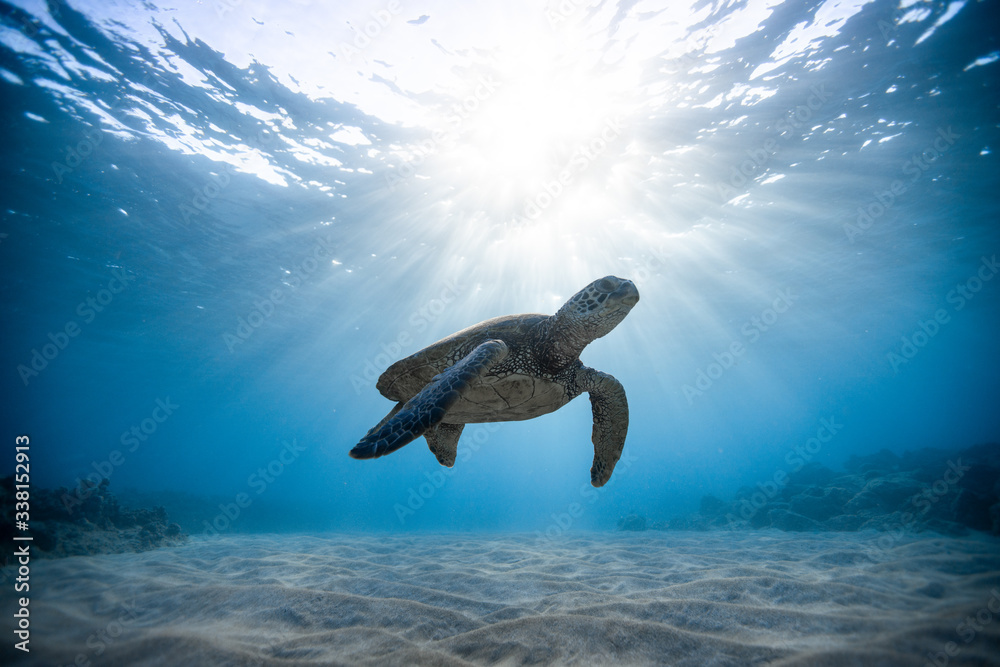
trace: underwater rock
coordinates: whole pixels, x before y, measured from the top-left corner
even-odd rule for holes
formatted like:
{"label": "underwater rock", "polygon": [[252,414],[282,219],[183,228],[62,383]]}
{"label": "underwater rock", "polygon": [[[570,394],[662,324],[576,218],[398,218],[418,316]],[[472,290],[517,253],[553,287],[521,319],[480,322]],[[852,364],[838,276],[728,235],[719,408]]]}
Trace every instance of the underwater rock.
{"label": "underwater rock", "polygon": [[619,519],[618,524],[618,529],[624,531],[643,531],[647,530],[647,522],[645,517],[635,514],[631,514]]}
{"label": "underwater rock", "polygon": [[780,516],[780,511],[788,511],[790,506],[787,502],[773,502],[766,505],[752,515],[748,520],[750,525],[755,528],[765,528],[773,526],[773,520],[771,516],[771,511],[778,511]]}
{"label": "underwater rock", "polygon": [[824,486],[839,475],[821,463],[817,463],[814,461],[806,464],[790,475],[788,485],[789,487],[804,486]]}
{"label": "underwater rock", "polygon": [[882,474],[893,471],[899,470],[902,459],[897,455],[887,449],[883,449],[874,454],[865,456],[851,455],[848,459],[844,466],[847,471],[858,474],[862,474],[873,471]]}
{"label": "underwater rock", "polygon": [[862,521],[859,530],[892,531],[899,531],[917,527],[918,523],[913,518],[912,514],[908,514],[901,511],[889,513],[883,513],[875,511],[867,511],[857,515]]}
{"label": "underwater rock", "polygon": [[957,451],[926,448],[897,455],[885,449],[868,456],[850,456],[842,473],[813,462],[790,474],[784,487],[768,481],[739,489],[729,504],[711,495],[702,498],[699,513],[687,517],[673,518],[665,525],[673,530],[706,530],[712,528],[727,528],[732,530],[774,528],[791,531],[854,531],[872,529],[883,531],[915,531],[932,530],[957,537],[973,530],[1000,535],[1000,445],[984,444]]}
{"label": "underwater rock", "polygon": [[823,524],[827,530],[845,532],[852,532],[860,530],[867,520],[865,517],[851,514],[841,514],[830,518],[823,522]]}
{"label": "underwater rock", "polygon": [[699,514],[696,514],[684,517],[677,517],[665,522],[652,522],[650,528],[654,530],[674,530],[697,531],[706,531],[710,529],[710,525]]}
{"label": "underwater rock", "polygon": [[924,486],[912,477],[911,473],[907,472],[882,474],[868,481],[864,488],[848,502],[845,508],[850,513],[874,509],[886,512],[891,512],[905,505],[915,496],[924,490]]}
{"label": "underwater rock", "polygon": [[931,519],[924,524],[923,529],[930,530],[945,535],[955,537],[961,537],[968,536],[971,531],[965,526],[959,523],[951,521],[939,519]]}
{"label": "underwater rock", "polygon": [[991,497],[978,493],[967,488],[959,489],[957,497],[948,509],[957,522],[975,530],[988,532],[993,530],[993,519],[991,515],[991,502],[996,502],[996,497]]}
{"label": "underwater rock", "polygon": [[[171,546],[183,543],[187,538],[178,524],[169,521],[164,507],[132,509],[122,506],[108,490],[109,482],[106,478],[98,485],[84,480],[78,489],[31,489],[31,519],[28,534],[32,536],[32,554],[37,557],[60,557],[106,553],[143,552],[163,546]],[[0,531],[13,534],[14,480],[12,476],[0,480]]]}
{"label": "underwater rock", "polygon": [[812,487],[802,493],[791,498],[789,505],[790,511],[817,521],[823,521],[844,513],[845,504],[855,495],[846,489],[835,487]]}
{"label": "underwater rock", "polygon": [[824,530],[824,526],[816,521],[800,514],[784,509],[771,509],[767,514],[771,527],[786,531],[795,532],[819,532]]}
{"label": "underwater rock", "polygon": [[710,495],[706,495],[701,498],[699,512],[701,516],[709,519],[724,516],[727,508],[727,504],[717,497]]}
{"label": "underwater rock", "polygon": [[924,586],[914,591],[914,592],[936,599],[941,599],[946,594],[947,590],[945,586],[939,582],[931,582]]}

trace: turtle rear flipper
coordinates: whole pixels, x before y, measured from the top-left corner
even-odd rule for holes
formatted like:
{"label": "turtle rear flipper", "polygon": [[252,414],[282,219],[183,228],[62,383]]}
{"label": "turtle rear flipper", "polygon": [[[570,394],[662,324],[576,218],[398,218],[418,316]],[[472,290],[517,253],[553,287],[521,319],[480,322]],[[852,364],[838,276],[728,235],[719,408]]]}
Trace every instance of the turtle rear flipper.
{"label": "turtle rear flipper", "polygon": [[[474,381],[486,373],[507,355],[508,347],[503,341],[493,339],[480,344],[468,355],[436,376],[419,392],[399,408],[397,412],[380,426],[370,432],[349,452],[351,457],[358,459],[376,458],[391,453],[424,434],[443,419],[447,412],[471,386]],[[457,448],[457,437],[453,442]]]}
{"label": "turtle rear flipper", "polygon": [[453,467],[457,456],[457,448],[464,424],[453,424],[440,423],[423,433],[431,452],[435,455],[440,464],[446,467]]}

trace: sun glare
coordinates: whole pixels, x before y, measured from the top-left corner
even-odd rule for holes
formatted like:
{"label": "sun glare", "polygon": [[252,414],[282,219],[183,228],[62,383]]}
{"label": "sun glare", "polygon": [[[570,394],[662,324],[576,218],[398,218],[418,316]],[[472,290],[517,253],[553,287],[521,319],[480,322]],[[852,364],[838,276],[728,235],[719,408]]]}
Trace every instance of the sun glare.
{"label": "sun glare", "polygon": [[629,113],[626,103],[638,77],[628,67],[602,67],[598,52],[587,51],[582,44],[540,42],[534,49],[520,48],[513,54],[502,54],[496,58],[497,76],[489,94],[474,113],[470,113],[460,130],[460,137],[444,159],[451,171],[472,183],[482,200],[475,203],[503,217],[511,210],[523,212],[537,194],[541,196],[543,208],[550,208],[546,196],[558,198],[579,185],[578,172],[592,160],[595,146],[600,148],[618,136],[621,119]]}

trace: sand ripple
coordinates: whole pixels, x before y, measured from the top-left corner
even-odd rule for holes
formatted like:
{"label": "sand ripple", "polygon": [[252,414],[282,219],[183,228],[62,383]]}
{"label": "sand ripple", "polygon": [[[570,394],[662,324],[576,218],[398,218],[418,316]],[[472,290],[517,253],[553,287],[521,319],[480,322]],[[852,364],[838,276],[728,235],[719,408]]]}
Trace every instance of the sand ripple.
{"label": "sand ripple", "polygon": [[991,538],[958,539],[916,535],[879,546],[878,533],[794,534],[768,531],[750,534],[706,533],[577,534],[553,543],[525,535],[418,535],[242,536],[194,540],[185,546],[143,553],[70,558],[32,564],[32,654],[26,658],[5,642],[0,655],[4,664],[176,665],[467,665],[471,664],[820,665],[923,665],[932,656],[941,664],[1000,664],[1000,542]]}

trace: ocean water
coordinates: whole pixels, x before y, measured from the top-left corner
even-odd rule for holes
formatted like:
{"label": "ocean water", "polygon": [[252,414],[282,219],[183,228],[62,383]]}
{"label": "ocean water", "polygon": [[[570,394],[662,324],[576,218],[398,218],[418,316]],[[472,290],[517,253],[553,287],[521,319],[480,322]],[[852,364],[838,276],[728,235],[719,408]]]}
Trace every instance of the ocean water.
{"label": "ocean water", "polygon": [[[769,649],[740,656],[725,647],[679,649],[699,634],[735,628],[721,612],[675,623],[673,633],[626,657],[589,644],[567,653],[535,653],[524,634],[511,654],[482,625],[523,619],[526,609],[590,609],[587,596],[543,606],[544,582],[500,596],[525,548],[572,592],[570,544],[599,555],[607,538],[624,571],[659,577],[651,559],[704,561],[685,547],[614,533],[624,516],[660,523],[697,512],[708,494],[729,502],[743,487],[762,489],[814,461],[837,471],[852,457],[933,447],[952,451],[1000,441],[1000,281],[998,60],[996,1],[513,2],[493,3],[165,1],[0,2],[0,82],[3,141],[0,238],[5,475],[15,472],[14,436],[30,435],[31,488],[76,488],[89,480],[134,503],[162,504],[192,537],[184,563],[214,563],[188,579],[226,610],[218,578],[241,577],[268,590],[292,586],[303,598],[277,604],[273,617],[213,616],[233,632],[194,641],[174,624],[184,610],[149,610],[184,578],[170,555],[65,559],[39,584],[39,632],[69,625],[80,632],[48,643],[49,659],[67,664],[82,653],[95,664],[152,664],[163,651],[191,664],[364,662],[614,662],[725,664],[782,659],[830,646],[831,638],[801,644],[802,623],[787,620],[749,642]],[[469,325],[504,314],[553,313],[580,288],[607,274],[633,280],[642,298],[621,325],[583,350],[582,363],[617,377],[627,392],[631,420],[623,456],[606,487],[590,486],[592,409],[585,397],[537,420],[466,426],[454,468],[440,467],[422,438],[379,460],[354,461],[347,453],[393,406],[374,386],[387,365]],[[313,580],[295,564],[321,562],[338,582],[379,559],[380,542],[420,562],[382,580],[418,580],[436,565],[429,544],[469,562],[493,558],[488,574],[451,573],[433,585],[462,578],[445,607],[466,620],[408,636],[367,606],[370,643],[340,657],[297,644],[312,626],[296,614]],[[954,624],[988,603],[995,576],[995,541],[974,535],[970,568],[937,585],[966,596],[906,636],[939,643],[846,657],[858,664],[918,664],[956,637]],[[893,544],[912,551],[864,561],[874,598],[842,604],[934,615],[906,596],[935,578],[879,589],[878,579],[922,559],[924,541]],[[824,563],[850,568],[856,543],[818,534],[802,545],[816,590],[794,599],[807,607],[822,596]],[[147,614],[98,654],[83,613],[109,619],[137,586]],[[225,567],[228,558],[281,548],[255,532],[295,536],[302,558],[288,556],[288,574]],[[353,535],[360,546],[335,567],[322,535]],[[965,659],[987,661],[993,633],[967,645]],[[606,593],[634,598],[643,585],[611,578]],[[555,634],[580,639],[596,631],[560,619]],[[337,594],[377,598],[382,588],[355,583]],[[774,589],[727,597],[750,610]],[[441,653],[421,653],[427,643],[468,631]],[[632,626],[608,632],[608,643],[647,635]],[[746,575],[728,560],[714,575],[731,582]],[[467,597],[511,606],[466,609],[454,600]],[[580,575],[601,589],[599,558]],[[712,537],[706,553],[723,556],[727,540]],[[319,643],[337,647],[340,628]]]}

